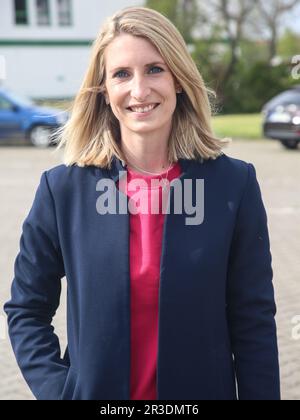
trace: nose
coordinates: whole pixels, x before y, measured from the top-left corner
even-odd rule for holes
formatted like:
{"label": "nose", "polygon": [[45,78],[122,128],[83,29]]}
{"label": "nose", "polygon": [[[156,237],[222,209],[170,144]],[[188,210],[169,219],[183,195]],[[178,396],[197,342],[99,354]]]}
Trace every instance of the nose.
{"label": "nose", "polygon": [[137,101],[142,102],[148,97],[151,91],[150,87],[149,87],[148,83],[143,76],[137,75],[133,77],[132,82],[131,94],[133,98],[135,98]]}

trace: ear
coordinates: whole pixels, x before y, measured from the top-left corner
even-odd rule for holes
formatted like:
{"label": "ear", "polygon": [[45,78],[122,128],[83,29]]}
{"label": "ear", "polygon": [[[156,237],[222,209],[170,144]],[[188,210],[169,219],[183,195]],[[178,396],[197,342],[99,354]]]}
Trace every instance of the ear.
{"label": "ear", "polygon": [[101,93],[104,97],[106,104],[107,106],[109,103],[109,98],[106,90],[105,87],[102,87],[100,93],[101,91]]}
{"label": "ear", "polygon": [[182,89],[181,85],[177,83],[176,84],[176,93],[182,93],[183,90]]}
{"label": "ear", "polygon": [[103,94],[105,98],[106,105],[109,105],[110,102],[109,101],[108,95],[104,92]]}

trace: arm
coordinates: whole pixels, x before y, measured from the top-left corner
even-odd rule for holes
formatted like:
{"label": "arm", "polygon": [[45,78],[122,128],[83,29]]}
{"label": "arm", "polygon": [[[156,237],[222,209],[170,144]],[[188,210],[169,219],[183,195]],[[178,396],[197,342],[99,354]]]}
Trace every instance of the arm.
{"label": "arm", "polygon": [[31,209],[23,224],[23,230],[20,241],[20,250],[15,261],[15,275],[11,290],[11,300],[5,304],[4,309],[8,316],[9,333],[13,349],[19,366],[26,381],[37,399],[59,399],[65,383],[68,371],[68,367],[60,356],[60,347],[58,339],[51,324],[59,304],[61,289],[61,279],[64,275],[64,268],[58,240],[54,204],[48,184],[46,172],[41,175],[40,183]]}
{"label": "arm", "polygon": [[240,400],[280,400],[280,388],[277,341],[275,318],[276,310],[272,281],[273,273],[271,264],[272,260],[271,256],[266,214],[254,166],[248,163],[248,178],[246,188],[240,204],[230,255],[228,276],[227,301],[228,320],[234,357],[239,396]]}

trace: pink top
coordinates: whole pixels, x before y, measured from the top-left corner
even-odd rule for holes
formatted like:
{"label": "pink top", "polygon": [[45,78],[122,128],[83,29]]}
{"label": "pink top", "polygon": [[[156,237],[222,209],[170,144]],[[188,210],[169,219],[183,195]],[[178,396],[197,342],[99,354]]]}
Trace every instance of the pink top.
{"label": "pink top", "polygon": [[[133,204],[137,206],[137,214],[130,213],[130,265],[131,299],[131,367],[130,400],[157,400],[156,378],[158,339],[158,308],[160,272],[160,266],[164,220],[166,211],[162,213],[162,187],[153,185],[151,180],[160,180],[161,176],[147,176],[127,168],[127,184],[121,181],[119,189],[128,195]],[[176,163],[170,169],[167,177],[170,182],[181,175],[180,163]],[[133,191],[126,190],[128,185],[132,180],[143,180],[145,184],[142,189],[132,186]],[[168,197],[169,189],[165,188],[164,193]],[[161,177],[166,178],[167,171]],[[151,201],[153,210],[151,213]]]}

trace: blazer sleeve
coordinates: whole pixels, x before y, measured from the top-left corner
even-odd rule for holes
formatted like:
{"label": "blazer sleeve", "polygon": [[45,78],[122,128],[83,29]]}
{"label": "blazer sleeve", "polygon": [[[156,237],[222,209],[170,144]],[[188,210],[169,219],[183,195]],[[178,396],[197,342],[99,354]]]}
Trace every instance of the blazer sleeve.
{"label": "blazer sleeve", "polygon": [[267,222],[267,217],[256,176],[255,168],[252,164],[248,164],[248,175],[247,184],[240,204],[230,253],[227,288],[227,308],[238,390],[239,400],[280,400],[280,388],[277,337],[275,318],[276,310],[272,280],[273,276],[269,237]]}
{"label": "blazer sleeve", "polygon": [[48,400],[60,399],[68,372],[68,367],[60,356],[60,347],[58,339],[51,324],[59,304],[61,289],[61,279],[64,275],[64,267],[58,239],[56,220],[53,200],[48,184],[46,172],[43,172],[31,209],[23,224],[20,242],[20,250],[16,258],[14,268],[14,277],[11,290],[11,300],[4,305],[4,309],[8,317],[9,334],[14,352],[19,366],[26,381],[37,399]]}

